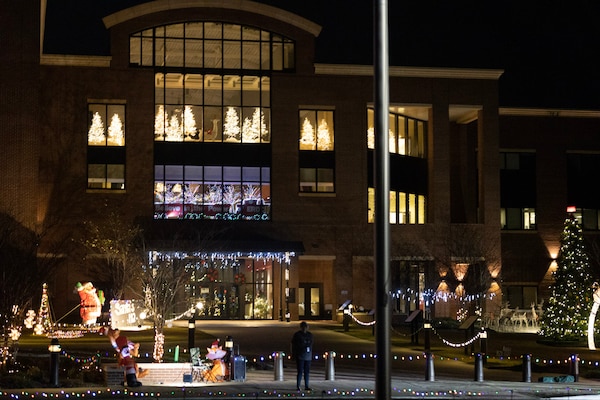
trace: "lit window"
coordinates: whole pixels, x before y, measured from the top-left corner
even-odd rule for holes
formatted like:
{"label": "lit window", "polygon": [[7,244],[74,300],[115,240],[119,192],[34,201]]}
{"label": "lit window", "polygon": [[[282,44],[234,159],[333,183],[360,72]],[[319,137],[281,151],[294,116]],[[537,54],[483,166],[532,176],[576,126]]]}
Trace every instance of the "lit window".
{"label": "lit window", "polygon": [[[426,224],[426,195],[401,192],[394,191],[390,191],[390,203],[389,218],[391,224]],[[374,188],[368,188],[368,223],[375,223],[375,193]]]}
{"label": "lit window", "polygon": [[314,110],[304,109],[299,111],[299,191],[305,193],[331,193],[335,192],[335,176],[334,129],[334,112],[327,110]]}
{"label": "lit window", "polygon": [[[426,122],[395,113],[389,112],[389,119],[388,144],[390,153],[421,158],[426,158]],[[367,117],[368,128],[367,131],[367,145],[369,149],[374,149],[375,145],[374,124],[374,110],[369,107]]]}
{"label": "lit window", "polygon": [[121,104],[88,104],[88,146],[125,146],[125,105]]}
{"label": "lit window", "polygon": [[536,230],[536,219],[535,208],[501,208],[501,228],[505,230]]}
{"label": "lit window", "polygon": [[91,103],[88,106],[88,122],[87,137],[88,149],[87,153],[88,169],[87,189],[98,189],[121,190],[125,189],[125,113],[125,104]]}
{"label": "lit window", "polygon": [[155,219],[210,219],[233,220],[270,220],[270,168],[252,167],[218,166],[166,165],[155,165],[154,199]]}

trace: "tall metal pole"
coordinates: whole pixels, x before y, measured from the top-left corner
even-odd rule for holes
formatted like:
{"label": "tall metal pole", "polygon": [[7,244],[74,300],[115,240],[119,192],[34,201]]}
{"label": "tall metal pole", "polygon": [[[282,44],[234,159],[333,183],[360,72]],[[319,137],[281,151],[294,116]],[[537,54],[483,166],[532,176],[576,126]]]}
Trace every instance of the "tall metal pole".
{"label": "tall metal pole", "polygon": [[390,340],[391,321],[390,300],[390,274],[389,201],[389,142],[388,138],[389,122],[388,118],[389,110],[389,97],[388,22],[388,9],[387,0],[374,0],[374,75],[375,155],[374,159],[375,167],[375,235],[374,239],[375,245],[376,316],[377,320],[376,329],[376,399],[391,399]]}

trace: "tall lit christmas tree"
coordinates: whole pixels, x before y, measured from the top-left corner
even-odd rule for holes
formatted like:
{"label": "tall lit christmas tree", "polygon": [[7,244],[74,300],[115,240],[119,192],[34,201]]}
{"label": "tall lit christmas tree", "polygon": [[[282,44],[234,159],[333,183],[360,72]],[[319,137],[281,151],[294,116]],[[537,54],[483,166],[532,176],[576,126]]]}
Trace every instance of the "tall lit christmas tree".
{"label": "tall lit christmas tree", "polygon": [[554,282],[551,287],[552,294],[542,316],[539,335],[556,342],[563,341],[578,340],[587,334],[588,317],[592,306],[592,287],[593,281],[588,256],[586,252],[582,230],[575,217],[571,213],[565,221],[560,243],[560,251],[556,262],[557,266],[553,274]]}
{"label": "tall lit christmas tree", "polygon": [[36,324],[34,328],[34,333],[38,335],[44,334],[50,330],[52,324],[50,312],[47,285],[48,284],[44,283],[42,289],[42,294],[38,316]]}

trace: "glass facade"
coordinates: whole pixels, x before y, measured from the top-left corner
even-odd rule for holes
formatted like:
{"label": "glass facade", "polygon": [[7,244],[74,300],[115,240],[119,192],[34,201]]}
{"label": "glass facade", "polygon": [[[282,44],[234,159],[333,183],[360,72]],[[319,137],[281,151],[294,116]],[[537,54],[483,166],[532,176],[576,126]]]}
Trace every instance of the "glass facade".
{"label": "glass facade", "polygon": [[152,67],[155,71],[155,106],[153,126],[155,145],[154,200],[155,219],[271,220],[271,201],[270,178],[271,172],[270,71],[294,71],[295,45],[292,41],[280,35],[253,27],[236,24],[199,21],[153,27],[130,35],[130,65],[140,67]]}

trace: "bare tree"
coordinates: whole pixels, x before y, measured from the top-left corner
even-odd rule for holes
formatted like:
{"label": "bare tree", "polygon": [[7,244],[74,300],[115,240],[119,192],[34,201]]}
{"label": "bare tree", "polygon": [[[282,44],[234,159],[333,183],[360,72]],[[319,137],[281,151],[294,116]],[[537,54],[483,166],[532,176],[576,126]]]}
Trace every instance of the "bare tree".
{"label": "bare tree", "polygon": [[[60,252],[51,252],[46,255],[39,254],[39,246],[48,231],[38,233],[25,227],[10,214],[4,212],[0,214],[0,266],[1,270],[0,289],[0,333],[2,337],[2,351],[0,364],[4,365],[13,360],[18,348],[18,340],[23,322],[24,314],[32,305],[35,298],[41,295],[42,285],[53,275],[60,260],[54,255]],[[60,246],[65,242],[55,241],[51,247]]]}
{"label": "bare tree", "polygon": [[122,299],[126,290],[134,291],[134,287],[139,281],[144,261],[144,255],[141,251],[143,233],[141,227],[133,223],[128,223],[113,211],[99,223],[88,221],[84,222],[86,234],[82,241],[89,253],[86,259],[93,275],[107,285],[110,291],[110,297],[117,300]]}
{"label": "bare tree", "polygon": [[150,312],[149,316],[152,321],[155,335],[153,353],[153,357],[156,362],[161,362],[164,354],[164,327],[168,318],[176,307],[176,300],[180,296],[185,284],[189,279],[189,275],[186,271],[184,260],[174,257],[171,254],[152,251],[147,254],[149,254],[148,261],[142,268],[141,280],[143,285],[145,304]]}

